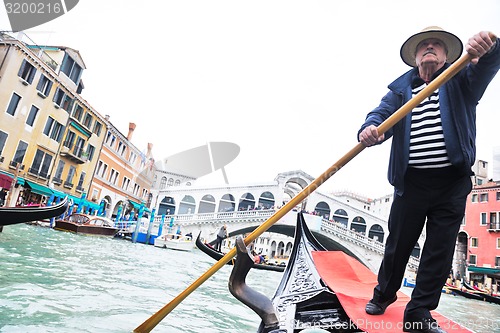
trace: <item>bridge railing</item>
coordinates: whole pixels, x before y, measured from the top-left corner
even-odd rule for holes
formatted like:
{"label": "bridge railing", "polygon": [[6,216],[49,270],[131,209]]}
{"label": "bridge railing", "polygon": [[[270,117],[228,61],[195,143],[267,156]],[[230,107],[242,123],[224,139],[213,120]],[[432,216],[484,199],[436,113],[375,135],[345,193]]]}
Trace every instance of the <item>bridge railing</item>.
{"label": "bridge railing", "polygon": [[[165,216],[165,224],[173,217],[175,223],[180,223],[193,222],[197,223],[205,221],[216,220],[225,220],[245,218],[254,217],[269,217],[277,211],[273,209],[267,210],[247,210],[243,211],[221,212],[204,213],[188,214],[183,214],[169,215]],[[161,216],[157,216],[155,219],[155,222],[161,220]]]}

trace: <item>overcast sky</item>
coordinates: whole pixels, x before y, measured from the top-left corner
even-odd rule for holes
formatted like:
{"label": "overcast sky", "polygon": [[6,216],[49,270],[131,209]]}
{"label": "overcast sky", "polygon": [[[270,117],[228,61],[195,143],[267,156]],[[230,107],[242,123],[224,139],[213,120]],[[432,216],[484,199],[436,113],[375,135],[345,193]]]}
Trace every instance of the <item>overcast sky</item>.
{"label": "overcast sky", "polygon": [[[233,142],[241,147],[240,155],[225,168],[230,184],[271,182],[278,173],[300,169],[314,177],[318,176],[357,144],[356,134],[367,113],[376,106],[387,91],[387,85],[410,68],[399,58],[400,47],[409,36],[430,25],[438,25],[457,35],[464,43],[475,33],[486,29],[500,35],[500,0],[464,1],[460,0],[384,1],[181,1],[81,0],[75,8],[63,16],[25,32],[38,44],[61,45],[79,50],[87,67],[83,74],[85,89],[81,95],[102,115],[110,115],[112,123],[126,135],[129,121],[137,124],[132,142],[142,150],[149,141],[154,144],[153,153],[158,160],[212,141]],[[320,192],[346,189],[368,197],[376,197],[393,192],[386,178],[390,141],[381,146],[366,149],[322,186]],[[492,162],[492,149],[498,141],[500,78],[496,77],[478,106],[478,158]],[[205,184],[224,184],[224,175],[219,171],[199,180]],[[10,25],[3,7],[0,11],[0,30],[10,30]]]}

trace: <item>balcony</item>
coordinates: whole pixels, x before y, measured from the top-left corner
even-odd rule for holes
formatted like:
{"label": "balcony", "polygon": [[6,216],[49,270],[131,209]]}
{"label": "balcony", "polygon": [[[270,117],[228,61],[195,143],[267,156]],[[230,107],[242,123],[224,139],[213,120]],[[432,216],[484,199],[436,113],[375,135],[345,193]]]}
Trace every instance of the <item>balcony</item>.
{"label": "balcony", "polygon": [[83,148],[74,146],[76,147],[72,148],[65,145],[63,145],[63,146],[60,153],[61,156],[69,159],[74,162],[78,164],[82,164],[88,161],[87,154],[87,153],[83,151]]}
{"label": "balcony", "polygon": [[21,163],[11,160],[9,163],[9,168],[14,169],[24,170],[24,165],[21,165]]}
{"label": "balcony", "polygon": [[488,228],[487,230],[491,232],[500,232],[500,222],[490,222],[488,226]]}

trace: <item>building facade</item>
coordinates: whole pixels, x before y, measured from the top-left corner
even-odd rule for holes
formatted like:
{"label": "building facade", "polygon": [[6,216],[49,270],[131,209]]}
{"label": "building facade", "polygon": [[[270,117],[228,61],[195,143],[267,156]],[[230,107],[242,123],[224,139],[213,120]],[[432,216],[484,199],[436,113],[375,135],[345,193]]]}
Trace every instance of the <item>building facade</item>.
{"label": "building facade", "polygon": [[480,185],[476,185],[468,196],[465,217],[458,236],[456,252],[455,268],[461,277],[465,276],[469,280],[484,284],[488,284],[493,287],[500,281],[500,183],[491,181]]}
{"label": "building facade", "polygon": [[119,218],[128,220],[136,217],[143,206],[143,211],[150,211],[152,198],[151,189],[156,172],[156,168],[152,152],[153,145],[149,142],[146,152],[143,152],[133,145],[131,141],[136,124],[130,122],[127,136],[123,134],[109,121],[108,115],[105,121],[107,130],[89,193],[91,201],[99,203],[102,208],[102,214],[113,219]]}
{"label": "building facade", "polygon": [[50,201],[69,195],[75,203],[80,203],[88,209],[95,210],[97,206],[84,199],[89,189],[105,131],[103,119],[80,95],[83,89],[82,76],[85,65],[78,51],[67,47],[43,46],[27,43],[6,34],[0,34],[0,173],[4,181],[2,186],[9,190],[6,205],[13,206],[17,204],[46,204]]}

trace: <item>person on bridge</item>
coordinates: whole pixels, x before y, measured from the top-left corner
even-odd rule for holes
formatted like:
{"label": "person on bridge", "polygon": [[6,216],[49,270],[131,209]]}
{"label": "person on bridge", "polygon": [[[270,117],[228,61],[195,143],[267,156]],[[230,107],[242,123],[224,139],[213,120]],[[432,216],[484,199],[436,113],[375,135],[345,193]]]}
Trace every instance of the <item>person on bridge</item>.
{"label": "person on bridge", "polygon": [[216,241],[215,246],[215,250],[221,252],[221,248],[222,242],[226,237],[227,239],[227,227],[225,223],[219,230]]}
{"label": "person on bridge", "polygon": [[[407,39],[399,50],[403,61],[412,68],[389,85],[389,92],[383,97],[379,106],[367,114],[366,120],[358,132],[358,140],[367,148],[393,137],[389,163],[388,179],[394,188],[394,197],[388,222],[390,232],[386,241],[384,257],[378,275],[378,284],[374,290],[372,299],[367,303],[365,310],[369,315],[382,315],[388,306],[396,301],[408,260],[426,222],[426,240],[422,252],[414,290],[406,307],[403,320],[405,332],[421,332],[440,333],[445,332],[431,316],[430,310],[436,309],[451,266],[457,235],[464,215],[467,197],[472,188],[471,179],[472,172],[471,167],[475,161],[476,105],[500,67],[500,48],[498,40],[493,41],[487,32],[480,32],[469,39],[465,49],[473,58],[469,64],[384,134],[379,135],[377,127],[460,57],[464,46],[458,37],[438,27],[429,27]],[[380,49],[385,52],[386,45],[381,42]]]}

